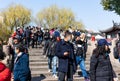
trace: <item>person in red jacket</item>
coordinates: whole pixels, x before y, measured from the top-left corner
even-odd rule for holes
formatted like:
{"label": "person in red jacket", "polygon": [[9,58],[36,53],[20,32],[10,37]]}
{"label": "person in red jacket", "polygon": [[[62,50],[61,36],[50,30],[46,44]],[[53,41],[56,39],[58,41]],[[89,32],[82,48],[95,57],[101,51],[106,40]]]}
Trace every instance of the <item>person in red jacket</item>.
{"label": "person in red jacket", "polygon": [[0,81],[11,81],[11,72],[2,62],[2,60],[4,60],[5,55],[1,49],[0,52]]}

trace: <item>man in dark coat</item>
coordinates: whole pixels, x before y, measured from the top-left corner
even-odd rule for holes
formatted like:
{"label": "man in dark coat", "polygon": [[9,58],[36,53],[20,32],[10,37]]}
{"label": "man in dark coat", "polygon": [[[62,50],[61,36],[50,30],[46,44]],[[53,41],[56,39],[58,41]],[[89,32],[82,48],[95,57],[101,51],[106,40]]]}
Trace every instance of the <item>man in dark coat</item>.
{"label": "man in dark coat", "polygon": [[56,55],[57,55],[59,59],[59,63],[57,64],[59,64],[58,69],[58,78],[59,76],[58,81],[65,81],[65,77],[67,73],[67,81],[73,81],[73,75],[76,69],[75,66],[75,62],[74,49],[72,43],[70,43],[72,34],[68,31],[67,32],[66,30],[65,34],[64,38],[65,36],[64,40],[60,40],[62,41],[58,43],[56,47]]}

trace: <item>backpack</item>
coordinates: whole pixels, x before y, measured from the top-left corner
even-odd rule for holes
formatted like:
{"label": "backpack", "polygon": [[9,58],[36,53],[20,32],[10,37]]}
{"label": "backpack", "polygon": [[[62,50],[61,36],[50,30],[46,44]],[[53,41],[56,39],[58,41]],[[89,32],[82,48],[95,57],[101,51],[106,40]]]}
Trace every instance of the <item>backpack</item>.
{"label": "backpack", "polygon": [[77,46],[76,55],[79,56],[83,57],[84,52],[84,48],[82,44],[81,47]]}
{"label": "backpack", "polygon": [[120,49],[120,41],[116,43],[116,45],[113,50],[113,55],[115,59],[119,59]]}

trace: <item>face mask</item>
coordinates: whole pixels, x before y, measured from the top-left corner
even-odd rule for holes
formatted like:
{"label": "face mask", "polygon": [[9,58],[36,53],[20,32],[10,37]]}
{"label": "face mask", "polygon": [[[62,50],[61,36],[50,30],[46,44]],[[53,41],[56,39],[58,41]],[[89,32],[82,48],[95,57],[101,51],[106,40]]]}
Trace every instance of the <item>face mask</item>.
{"label": "face mask", "polygon": [[14,54],[17,54],[17,50],[13,51],[16,53]]}
{"label": "face mask", "polygon": [[16,47],[14,52],[15,52],[16,55],[18,53]]}
{"label": "face mask", "polygon": [[68,41],[71,41],[71,37],[70,38],[69,36]]}

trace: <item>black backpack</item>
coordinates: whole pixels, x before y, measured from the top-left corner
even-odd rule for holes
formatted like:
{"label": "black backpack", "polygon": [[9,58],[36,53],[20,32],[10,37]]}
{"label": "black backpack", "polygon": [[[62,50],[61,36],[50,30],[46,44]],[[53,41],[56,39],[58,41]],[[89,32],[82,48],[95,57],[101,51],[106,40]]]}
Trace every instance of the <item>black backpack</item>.
{"label": "black backpack", "polygon": [[84,48],[82,44],[81,47],[77,47],[76,54],[78,56],[84,57],[83,56],[84,52]]}
{"label": "black backpack", "polygon": [[113,54],[115,59],[119,59],[120,49],[120,41],[116,43],[116,45],[113,50]]}

